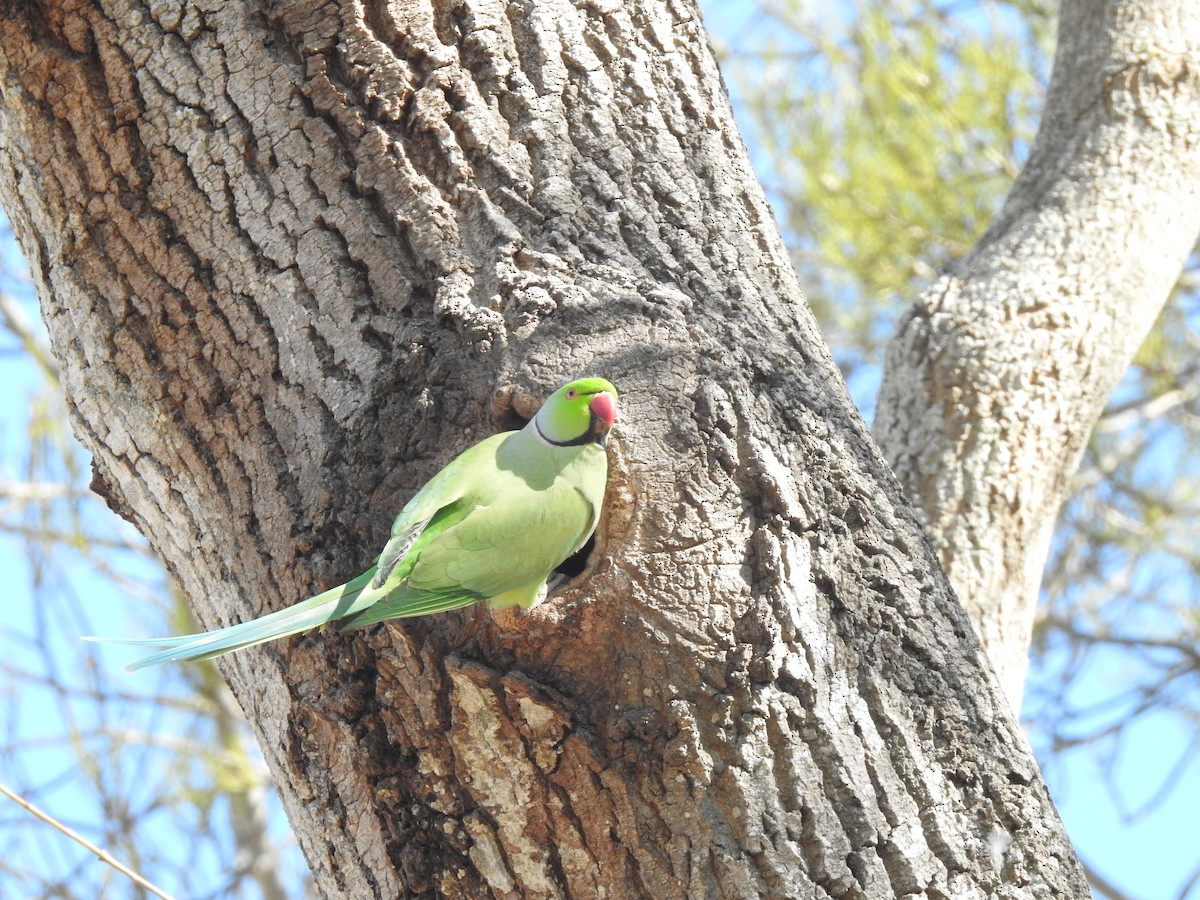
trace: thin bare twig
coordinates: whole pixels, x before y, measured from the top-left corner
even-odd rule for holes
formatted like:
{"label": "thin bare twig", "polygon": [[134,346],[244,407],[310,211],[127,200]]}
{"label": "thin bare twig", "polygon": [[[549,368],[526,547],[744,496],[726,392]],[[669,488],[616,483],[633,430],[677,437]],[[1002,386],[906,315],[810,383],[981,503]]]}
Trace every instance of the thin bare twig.
{"label": "thin bare twig", "polygon": [[1113,900],[1132,900],[1131,896],[1113,884],[1106,878],[1098,872],[1085,860],[1081,860],[1087,879],[1091,886],[1103,896]]}
{"label": "thin bare twig", "polygon": [[0,792],[37,817],[84,847],[102,861],[119,871],[138,885],[163,900],[175,900],[172,896],[161,890],[143,877],[117,860],[106,851],[88,841],[76,832],[47,814],[0,782]]}
{"label": "thin bare twig", "polygon": [[57,388],[59,384],[59,372],[58,367],[47,345],[41,340],[30,318],[11,295],[0,290],[0,324],[16,337],[32,360],[36,363],[50,383]]}

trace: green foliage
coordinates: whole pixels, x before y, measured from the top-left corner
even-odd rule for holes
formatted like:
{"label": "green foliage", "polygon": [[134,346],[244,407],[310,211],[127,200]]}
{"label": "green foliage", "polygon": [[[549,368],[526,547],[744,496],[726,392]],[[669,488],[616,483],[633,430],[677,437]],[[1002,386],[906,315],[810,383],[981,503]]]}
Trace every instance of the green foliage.
{"label": "green foliage", "polygon": [[874,359],[887,334],[899,298],[912,295],[952,259],[962,256],[982,233],[1005,196],[1032,138],[1041,91],[1037,75],[1045,67],[1030,64],[1030,26],[989,6],[966,21],[949,21],[950,14],[929,1],[899,8],[896,4],[862,3],[850,19],[804,19],[803,4],[793,0],[770,7],[760,52],[726,57],[739,97],[741,122],[760,155],[756,162],[770,189],[812,305],[842,360]]}

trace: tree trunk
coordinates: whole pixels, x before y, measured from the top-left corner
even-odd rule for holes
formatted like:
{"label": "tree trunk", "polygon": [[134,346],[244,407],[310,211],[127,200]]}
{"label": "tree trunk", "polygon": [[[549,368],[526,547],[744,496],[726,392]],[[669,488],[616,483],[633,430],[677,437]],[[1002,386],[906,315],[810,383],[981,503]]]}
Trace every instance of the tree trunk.
{"label": "tree trunk", "polygon": [[880,444],[910,498],[920,509],[946,572],[975,625],[1014,709],[1020,707],[1039,586],[1058,509],[1102,408],[1164,304],[1200,231],[1200,5],[1192,0],[1064,0],[1060,14],[1059,45],[1042,123],[1031,156],[997,219],[969,255],[929,287],[904,318],[889,348],[874,428]]}
{"label": "tree trunk", "polygon": [[606,514],[586,571],[532,614],[456,613],[357,633],[308,635],[233,654],[220,665],[254,725],[320,889],[329,897],[1087,896],[1087,889],[1030,754],[968,623],[823,349],[736,130],[695,8],[690,2],[396,2],[389,4],[10,4],[0,24],[0,188],[31,261],[79,435],[95,456],[96,486],[149,537],[210,628],[283,607],[365,568],[405,498],[457,450],[528,415],[552,386],[585,371],[610,376],[624,392]]}

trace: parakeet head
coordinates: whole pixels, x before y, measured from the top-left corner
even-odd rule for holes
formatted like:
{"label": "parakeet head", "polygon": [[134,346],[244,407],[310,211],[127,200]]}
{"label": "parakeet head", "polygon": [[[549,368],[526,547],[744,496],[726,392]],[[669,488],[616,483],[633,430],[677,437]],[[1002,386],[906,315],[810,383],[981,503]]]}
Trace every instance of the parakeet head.
{"label": "parakeet head", "polygon": [[589,443],[596,443],[604,447],[609,432],[617,418],[617,390],[609,381],[601,378],[583,378],[566,384],[549,397],[534,417],[533,423],[541,439],[554,446],[576,446]]}

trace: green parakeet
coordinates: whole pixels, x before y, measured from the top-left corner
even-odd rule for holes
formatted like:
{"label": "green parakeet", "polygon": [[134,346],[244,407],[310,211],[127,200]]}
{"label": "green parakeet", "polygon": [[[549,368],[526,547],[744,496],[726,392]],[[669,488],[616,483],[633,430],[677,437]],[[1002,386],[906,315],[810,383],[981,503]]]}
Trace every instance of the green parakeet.
{"label": "green parakeet", "polygon": [[542,600],[544,583],[555,568],[584,545],[597,525],[607,478],[606,438],[617,417],[617,391],[609,381],[599,378],[585,378],[568,383],[552,394],[524,429],[493,435],[463,452],[442,469],[404,506],[392,525],[391,536],[374,565],[348,583],[252,621],[204,633],[148,640],[89,639],[164,648],[125,667],[127,672],[168,661],[201,660],[336,621],[338,629],[360,627],[388,619],[418,616],[459,608],[485,600],[491,607],[532,607]]}

